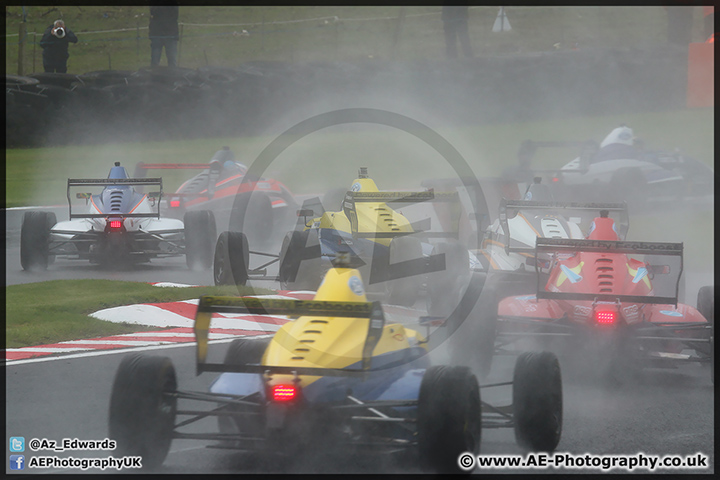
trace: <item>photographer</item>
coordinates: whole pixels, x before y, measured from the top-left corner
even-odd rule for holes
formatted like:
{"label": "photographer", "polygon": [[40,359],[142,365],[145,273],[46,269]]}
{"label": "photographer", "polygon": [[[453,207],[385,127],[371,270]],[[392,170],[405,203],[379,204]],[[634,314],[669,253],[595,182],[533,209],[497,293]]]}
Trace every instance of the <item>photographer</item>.
{"label": "photographer", "polygon": [[40,42],[40,44],[43,49],[43,64],[45,73],[67,73],[67,61],[69,57],[68,46],[69,42],[76,43],[78,42],[76,35],[66,27],[63,20],[57,20],[47,28]]}

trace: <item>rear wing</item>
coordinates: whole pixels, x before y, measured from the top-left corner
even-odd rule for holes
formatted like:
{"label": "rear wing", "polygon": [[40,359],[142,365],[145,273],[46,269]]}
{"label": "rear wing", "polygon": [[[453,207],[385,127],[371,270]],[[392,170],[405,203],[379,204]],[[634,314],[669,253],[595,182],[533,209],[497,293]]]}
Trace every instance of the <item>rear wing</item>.
{"label": "rear wing", "polygon": [[[612,301],[653,304],[677,304],[679,287],[683,266],[683,243],[640,242],[632,241],[611,241],[576,239],[560,239],[539,237],[537,241],[536,249],[537,298],[565,300],[606,301]],[[673,296],[652,296],[588,293],[566,292],[550,292],[545,290],[541,283],[541,276],[537,266],[538,254],[545,253],[559,255],[571,255],[580,252],[592,252],[641,255],[657,255],[679,257],[679,270]]]}
{"label": "rear wing", "polygon": [[448,232],[426,232],[430,227],[429,222],[422,221],[411,224],[415,232],[359,232],[356,210],[356,203],[360,202],[403,203],[442,202],[459,202],[459,194],[455,192],[435,192],[431,189],[426,191],[406,192],[401,191],[391,192],[356,192],[350,191],[346,192],[343,202],[343,211],[349,220],[353,237],[368,238],[389,238],[421,232],[427,238],[443,238],[456,236],[456,234]]}
{"label": "rear wing", "polygon": [[629,229],[629,217],[626,203],[588,203],[566,202],[545,202],[518,200],[510,200],[502,198],[500,202],[498,218],[505,237],[505,244],[504,246],[506,254],[513,252],[520,252],[524,251],[531,252],[535,250],[533,247],[519,247],[510,245],[511,234],[508,222],[508,218],[512,218],[517,215],[520,211],[545,210],[550,210],[554,213],[561,214],[569,220],[568,214],[575,212],[594,212],[597,216],[601,210],[606,210],[617,214],[618,218],[619,234],[623,239]]}
{"label": "rear wing", "polygon": [[[136,178],[114,179],[100,178],[102,179],[79,179],[69,178],[67,182],[67,196],[69,208],[69,219],[78,218],[104,218],[112,216],[121,216],[127,218],[133,217],[146,218],[160,218],[160,209],[159,204],[162,197],[162,177],[154,178]],[[70,192],[72,187],[82,187],[93,187],[100,186],[104,187],[113,186],[156,186],[159,190],[155,192],[151,192],[146,195],[149,197],[154,197],[158,199],[157,204],[159,210],[155,213],[124,213],[115,215],[109,214],[78,214],[72,212],[72,202]],[[92,193],[77,193],[76,198],[83,198],[87,200],[91,199]]]}
{"label": "rear wing", "polygon": [[[196,371],[198,375],[203,372],[223,372],[273,374],[287,374],[329,376],[349,376],[366,374],[371,368],[372,353],[380,338],[385,322],[383,311],[380,302],[353,302],[271,299],[261,299],[252,297],[200,296],[195,320],[194,331],[197,344]],[[369,318],[368,330],[362,353],[362,367],[358,369],[345,369],[252,365],[231,365],[207,363],[208,334],[212,316],[214,312],[223,313],[235,313],[265,315],[310,316],[357,318]]]}

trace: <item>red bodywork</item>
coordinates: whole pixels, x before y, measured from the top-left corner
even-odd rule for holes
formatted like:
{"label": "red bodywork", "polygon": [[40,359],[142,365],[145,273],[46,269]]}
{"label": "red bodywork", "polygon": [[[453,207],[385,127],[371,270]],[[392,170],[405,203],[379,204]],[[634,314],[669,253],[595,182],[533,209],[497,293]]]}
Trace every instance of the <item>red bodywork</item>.
{"label": "red bodywork", "polygon": [[[574,324],[607,327],[626,325],[662,326],[667,325],[707,323],[706,319],[693,307],[679,303],[660,303],[656,300],[650,273],[651,266],[624,253],[585,251],[578,251],[574,253],[557,256],[544,290],[537,295],[525,295],[503,298],[498,305],[498,318],[527,318],[537,322],[550,324],[562,319]],[[588,239],[616,243],[618,239],[611,218],[596,218]],[[624,296],[631,296],[643,301],[619,301]],[[540,298],[546,291],[557,298]],[[580,294],[573,298],[562,298],[573,294]],[[591,299],[594,295],[602,295],[601,299]],[[604,312],[615,312],[611,316]],[[613,301],[614,296],[620,297]]]}

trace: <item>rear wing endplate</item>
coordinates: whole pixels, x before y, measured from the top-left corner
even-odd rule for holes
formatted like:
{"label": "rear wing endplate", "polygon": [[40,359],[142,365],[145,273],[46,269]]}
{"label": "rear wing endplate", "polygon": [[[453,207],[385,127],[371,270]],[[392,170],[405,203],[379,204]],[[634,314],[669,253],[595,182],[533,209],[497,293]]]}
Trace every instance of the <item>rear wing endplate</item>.
{"label": "rear wing endplate", "polygon": [[[610,241],[579,239],[562,239],[538,237],[536,247],[537,299],[549,299],[591,301],[595,300],[604,301],[656,304],[677,304],[680,279],[683,267],[683,243],[648,242],[626,241]],[[565,292],[550,292],[541,287],[537,257],[539,253],[550,253],[571,255],[579,252],[588,252],[626,254],[676,256],[680,257],[680,269],[678,273],[674,296],[650,296]]]}
{"label": "rear wing endplate", "polygon": [[[203,372],[268,373],[328,376],[346,376],[366,373],[370,370],[372,353],[380,338],[385,322],[383,311],[380,302],[352,302],[276,299],[263,299],[252,297],[200,296],[195,320],[194,331],[197,344],[196,371],[198,375]],[[235,313],[264,315],[311,316],[357,318],[369,318],[367,335],[362,352],[362,369],[344,369],[250,365],[231,365],[206,363],[209,330],[212,314],[217,313]]]}
{"label": "rear wing endplate", "polygon": [[[78,218],[105,218],[113,216],[121,216],[125,218],[160,218],[160,209],[159,204],[162,197],[162,177],[155,177],[153,178],[136,178],[114,179],[103,178],[95,179],[87,179],[69,178],[67,182],[67,197],[69,209],[69,219]],[[78,187],[81,186],[100,186],[104,187],[113,186],[157,186],[159,190],[149,195],[158,197],[158,211],[155,213],[124,213],[115,215],[109,214],[77,214],[72,212],[72,202],[70,193],[71,187]],[[92,194],[80,193],[77,198],[89,199]]]}
{"label": "rear wing endplate", "polygon": [[503,198],[500,200],[498,219],[505,236],[505,251],[507,255],[511,252],[533,251],[533,247],[510,247],[510,240],[511,236],[508,221],[509,217],[514,217],[519,211],[540,210],[552,210],[567,217],[566,213],[569,211],[595,211],[598,215],[601,210],[607,210],[610,212],[619,212],[619,222],[621,230],[621,236],[626,235],[629,228],[629,219],[627,205],[625,202],[617,203],[589,203],[567,202],[545,202],[518,200],[510,200]]}

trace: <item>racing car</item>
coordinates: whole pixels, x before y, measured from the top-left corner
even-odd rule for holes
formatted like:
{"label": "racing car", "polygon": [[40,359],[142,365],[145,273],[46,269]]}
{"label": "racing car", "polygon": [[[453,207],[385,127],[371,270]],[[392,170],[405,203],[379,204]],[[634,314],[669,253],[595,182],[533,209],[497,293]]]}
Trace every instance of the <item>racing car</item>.
{"label": "racing car", "polygon": [[[624,125],[615,129],[599,144],[592,140],[584,141],[524,141],[517,155],[529,174],[543,176],[551,187],[556,198],[565,202],[580,199],[597,202],[613,202],[626,201],[633,207],[643,207],[658,201],[670,201],[676,203],[681,200],[714,194],[714,171],[703,163],[678,151],[670,152],[638,148],[632,130]],[[579,150],[579,155],[559,169],[530,169],[528,160],[534,157],[538,148],[571,148]],[[618,145],[628,147],[622,151],[612,148]]]}
{"label": "racing car", "polygon": [[486,230],[477,256],[482,263],[492,284],[507,294],[534,293],[536,288],[536,263],[541,276],[546,280],[550,270],[551,256],[542,253],[536,257],[535,245],[537,237],[580,239],[586,238],[583,230],[590,226],[593,216],[600,210],[607,212],[614,219],[619,240],[624,240],[630,226],[626,203],[591,203],[555,202],[551,194],[544,196],[533,194],[533,187],[544,186],[538,182],[528,188],[527,200],[509,200],[501,197],[497,219]]}
{"label": "racing car", "polygon": [[[312,300],[281,300],[276,298],[200,296],[194,328],[197,343],[196,372],[220,372],[206,393],[179,389],[174,366],[169,358],[132,353],[123,358],[115,375],[109,407],[109,432],[122,455],[141,455],[144,468],[162,465],[174,438],[218,441],[209,447],[250,451],[273,456],[306,457],[338,448],[375,454],[400,454],[432,471],[459,472],[458,456],[463,452],[479,453],[482,428],[513,428],[518,444],[528,450],[552,452],[560,440],[562,425],[562,380],[557,356],[548,352],[525,352],[516,362],[512,381],[489,386],[512,386],[512,404],[495,407],[481,400],[480,384],[467,366],[430,365],[427,346],[431,323],[439,319],[422,317],[413,326],[397,322],[385,314],[381,302],[368,302],[355,256],[340,254]],[[208,333],[213,314],[286,315],[293,319],[282,325],[272,338],[238,338],[230,344],[222,363],[208,363]],[[217,419],[219,432],[188,431],[184,428],[213,415]],[[180,400],[209,403],[208,409],[177,406]]]}
{"label": "racing car", "polygon": [[213,212],[222,230],[238,231],[246,233],[251,245],[263,245],[273,237],[273,232],[285,232],[295,224],[295,213],[299,206],[290,190],[278,180],[262,178],[250,179],[247,175],[248,168],[235,160],[233,152],[226,146],[215,153],[209,163],[137,163],[135,176],[144,177],[148,170],[203,170],[199,173],[182,183],[174,193],[168,195],[167,212],[168,217],[181,219],[187,211],[208,210]]}
{"label": "racing car", "polygon": [[[413,222],[388,205],[395,203],[410,205],[425,202],[443,202],[458,204],[458,192],[437,192],[430,190],[415,192],[381,192],[364,166],[343,198],[341,211],[325,211],[319,199],[307,199],[297,214],[304,219],[299,228],[286,234],[279,256],[248,249],[248,240],[239,232],[223,232],[218,239],[215,251],[214,276],[216,284],[233,284],[244,285],[249,277],[278,279],[284,288],[316,291],[335,254],[342,252],[351,252],[363,261],[360,269],[369,281],[369,288],[373,294],[387,295],[388,301],[397,305],[412,306],[417,299],[420,289],[426,284],[431,314],[447,313],[459,300],[472,272],[482,268],[480,262],[457,239],[457,232],[430,231],[430,217]],[[248,267],[250,253],[272,257],[270,261],[252,269]],[[267,277],[267,266],[279,262],[278,277]],[[431,244],[430,239],[445,239]]]}
{"label": "racing car", "polygon": [[[682,243],[638,242],[620,241],[611,217],[596,217],[588,239],[538,238],[536,246],[536,272],[539,257],[544,254],[552,257],[549,277],[545,283],[537,274],[537,289],[534,295],[509,296],[500,300],[497,308],[496,353],[507,353],[528,339],[566,354],[576,354],[578,358],[589,359],[595,372],[608,374],[608,378],[621,381],[644,367],[675,368],[679,362],[710,363],[712,373],[714,342],[713,287],[702,287],[698,294],[697,308],[677,302],[682,265]],[[660,276],[670,276],[672,281],[656,282]]]}
{"label": "racing car", "polygon": [[[70,178],[67,182],[67,195],[69,207],[69,220],[58,223],[54,212],[38,211],[25,212],[21,229],[21,265],[24,270],[45,270],[56,257],[86,260],[109,267],[117,267],[139,262],[146,262],[154,258],[185,255],[188,267],[195,269],[209,269],[212,263],[213,246],[215,239],[215,221],[212,212],[200,210],[186,213],[183,221],[177,219],[161,218],[159,206],[162,195],[162,178],[129,178],[126,169],[116,161],[106,179],[84,179]],[[85,212],[74,211],[71,190],[78,188],[103,187],[101,193],[76,192],[76,199],[85,200]],[[157,191],[142,193],[138,190],[145,187],[156,187]]]}

